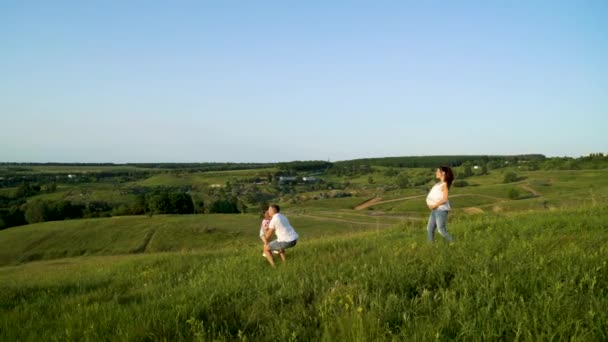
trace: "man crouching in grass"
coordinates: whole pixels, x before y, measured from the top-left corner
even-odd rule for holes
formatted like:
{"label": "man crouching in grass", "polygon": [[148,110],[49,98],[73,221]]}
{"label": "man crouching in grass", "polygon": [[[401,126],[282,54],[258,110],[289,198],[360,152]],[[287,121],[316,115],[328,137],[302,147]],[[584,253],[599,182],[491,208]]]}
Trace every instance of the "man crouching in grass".
{"label": "man crouching in grass", "polygon": [[[277,251],[279,254],[283,262],[285,262],[285,249],[293,247],[296,245],[299,236],[284,215],[280,214],[280,207],[275,204],[269,205],[268,212],[272,218],[271,219],[263,239],[264,241],[264,251],[267,261],[274,267],[275,265],[272,251]],[[276,239],[269,243],[268,240],[272,237],[272,233],[276,234]]]}

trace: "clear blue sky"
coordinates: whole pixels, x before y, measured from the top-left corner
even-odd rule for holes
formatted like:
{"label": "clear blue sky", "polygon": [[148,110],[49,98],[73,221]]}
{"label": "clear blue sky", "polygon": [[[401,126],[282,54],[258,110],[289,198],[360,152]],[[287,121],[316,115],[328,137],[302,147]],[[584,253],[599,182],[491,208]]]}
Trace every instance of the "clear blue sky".
{"label": "clear blue sky", "polygon": [[266,162],[300,160],[340,160],[371,157],[453,154],[511,154],[540,153],[550,156],[579,156],[608,150],[608,1],[412,1],[31,1],[7,0],[0,3],[0,161],[31,162]]}

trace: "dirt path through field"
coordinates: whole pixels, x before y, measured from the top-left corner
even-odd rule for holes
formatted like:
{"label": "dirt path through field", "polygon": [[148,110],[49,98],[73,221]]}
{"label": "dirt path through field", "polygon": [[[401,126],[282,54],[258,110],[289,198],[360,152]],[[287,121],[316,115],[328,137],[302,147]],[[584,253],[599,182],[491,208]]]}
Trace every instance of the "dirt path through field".
{"label": "dirt path through field", "polygon": [[[423,195],[419,195],[415,196],[411,196],[393,199],[383,201],[381,198],[377,197],[366,201],[360,204],[353,209],[358,210],[362,210],[375,205],[388,203],[407,200],[426,197]],[[487,198],[501,201],[505,199],[502,198],[479,194],[458,194],[456,195],[451,195],[450,198],[460,197],[465,196],[474,196]]]}
{"label": "dirt path through field", "polygon": [[424,197],[424,195],[418,195],[416,196],[412,196],[393,199],[381,201],[383,200],[379,197],[371,199],[360,204],[353,209],[358,210],[362,210],[374,205],[387,203],[400,201],[417,198]]}
{"label": "dirt path through field", "polygon": [[531,193],[536,197],[539,197],[543,195],[537,191],[529,186],[529,184],[520,184],[519,187]]}
{"label": "dirt path through field", "polygon": [[381,198],[377,197],[365,201],[354,208],[356,210],[362,210],[375,204],[376,204],[381,201]]}

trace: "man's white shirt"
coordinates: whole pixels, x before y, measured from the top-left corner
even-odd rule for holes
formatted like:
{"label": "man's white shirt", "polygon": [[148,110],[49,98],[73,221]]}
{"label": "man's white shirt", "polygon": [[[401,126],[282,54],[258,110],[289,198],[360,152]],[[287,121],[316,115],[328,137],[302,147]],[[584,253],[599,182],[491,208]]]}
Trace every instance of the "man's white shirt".
{"label": "man's white shirt", "polygon": [[277,241],[282,242],[290,242],[295,240],[299,237],[295,230],[290,224],[286,216],[279,213],[276,213],[272,218],[269,224],[269,228],[274,229],[277,237]]}

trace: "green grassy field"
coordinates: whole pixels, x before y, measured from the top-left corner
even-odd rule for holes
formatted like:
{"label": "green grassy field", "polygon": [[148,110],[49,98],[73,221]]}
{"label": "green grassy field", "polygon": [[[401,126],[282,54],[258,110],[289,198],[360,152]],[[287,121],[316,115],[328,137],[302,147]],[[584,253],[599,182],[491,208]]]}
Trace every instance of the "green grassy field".
{"label": "green grassy field", "polygon": [[[458,240],[454,245],[426,243],[424,229],[417,223],[405,223],[382,229],[372,228],[304,240],[288,253],[288,262],[272,270],[261,256],[255,232],[234,235],[231,227],[241,219],[225,217],[226,226],[216,225],[222,241],[234,241],[212,249],[203,247],[206,233],[187,229],[161,236],[159,243],[171,252],[86,256],[41,261],[0,267],[0,340],[233,340],[353,340],[362,341],[384,339],[413,340],[550,340],[554,339],[603,340],[608,339],[608,232],[605,228],[608,207],[560,211],[547,217],[531,213],[502,216],[489,215],[460,217],[450,222],[450,229]],[[119,246],[119,240],[138,241],[142,238],[131,235],[119,235],[113,245]],[[162,227],[169,227],[173,217],[153,217]],[[113,219],[89,220],[92,225]],[[312,233],[301,220],[300,230]],[[138,244],[126,243],[122,248],[126,250]],[[52,229],[39,224],[38,230]],[[198,236],[198,243],[191,242],[193,236]],[[168,237],[174,242],[161,244]],[[3,233],[2,246],[8,244]]]}
{"label": "green grassy field", "polygon": [[[428,210],[424,204],[425,188],[376,192],[373,185],[351,197],[311,200],[298,203],[285,202],[284,211],[301,236],[297,246],[288,252],[288,262],[272,269],[262,257],[258,234],[260,217],[250,214],[128,216],[40,223],[0,231],[0,341],[41,340],[320,340],[330,341],[409,340],[608,340],[608,179],[606,170],[516,172],[522,180],[504,185],[502,172],[466,179],[471,186],[449,190],[453,207],[447,227],[457,240],[448,246],[439,236],[436,244],[427,244],[425,227]],[[141,182],[147,185],[222,184],[236,177],[252,177],[261,170],[191,174],[158,174]],[[111,184],[98,184],[94,186],[60,187],[57,193],[40,195],[36,198],[77,200],[81,198],[123,201]],[[375,196],[383,201],[362,210],[352,208]],[[509,190],[518,189],[523,199],[509,199]],[[390,182],[390,177],[378,177],[376,182]],[[360,177],[361,185],[368,177]]]}
{"label": "green grassy field", "polygon": [[79,203],[84,203],[92,201],[104,201],[114,203],[128,203],[134,200],[135,196],[123,193],[120,188],[111,184],[101,184],[97,183],[95,184],[65,185],[58,186],[57,191],[50,193],[42,193],[28,198],[28,201],[39,200],[51,201],[64,200]]}
{"label": "green grassy field", "polygon": [[[480,209],[484,211],[515,212],[525,210],[534,210],[553,209],[577,207],[583,205],[591,205],[608,201],[608,172],[604,170],[578,170],[576,171],[549,171],[519,172],[518,176],[524,179],[514,183],[502,183],[503,175],[497,172],[486,176],[477,176],[466,179],[472,186],[460,188],[454,187],[450,190],[450,199],[455,211],[470,209]],[[371,209],[389,212],[397,212],[422,213],[426,211],[426,207],[419,197],[400,201],[376,204]],[[509,199],[509,193],[510,189],[518,189],[522,199]],[[400,198],[392,192],[387,196],[383,196],[382,200]]]}
{"label": "green grassy field", "polygon": [[[215,251],[225,249],[237,251],[244,247],[262,246],[258,236],[261,219],[257,215],[245,214],[210,214],[206,215],[183,215],[131,216],[49,222],[29,225],[15,229],[3,230],[0,235],[0,265],[15,264],[27,261],[52,259],[79,256],[151,253],[169,251]],[[302,239],[322,239],[329,236],[347,234],[375,226],[373,220],[352,222],[327,219],[320,215],[312,216],[295,214],[290,216],[291,223],[297,227]]]}
{"label": "green grassy field", "polygon": [[342,209],[352,209],[359,204],[365,201],[368,198],[360,197],[345,197],[341,198],[330,198],[326,199],[310,200],[293,205],[287,204],[286,207],[292,207],[303,210],[310,209],[321,211],[330,211]]}
{"label": "green grassy field", "polygon": [[204,184],[209,185],[219,185],[223,186],[227,182],[242,178],[264,177],[270,172],[276,172],[276,169],[256,169],[252,170],[242,170],[228,171],[185,173],[166,173],[155,175],[137,183],[137,185],[146,186],[173,186],[196,185],[200,185]]}

